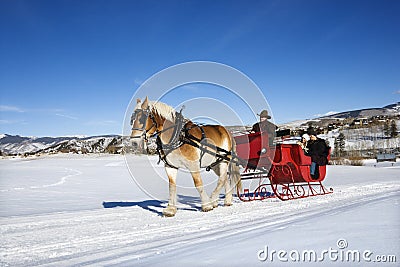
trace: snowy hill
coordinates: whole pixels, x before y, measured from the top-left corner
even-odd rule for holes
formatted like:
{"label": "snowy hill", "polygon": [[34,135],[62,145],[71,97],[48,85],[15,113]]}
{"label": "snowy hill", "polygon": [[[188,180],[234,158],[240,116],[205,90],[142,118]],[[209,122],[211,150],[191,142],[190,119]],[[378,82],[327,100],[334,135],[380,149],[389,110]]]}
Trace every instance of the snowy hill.
{"label": "snowy hill", "polygon": [[24,137],[17,135],[2,134],[0,140],[0,150],[2,154],[9,155],[34,154],[37,153],[56,153],[60,152],[67,153],[71,152],[76,153],[120,153],[122,148],[122,136],[111,135],[88,137],[77,137],[73,136],[65,137]]}
{"label": "snowy hill", "polygon": [[385,116],[389,117],[400,116],[400,102],[395,103],[381,108],[373,108],[354,110],[347,111],[335,113],[331,113],[328,115],[319,116],[315,118],[295,121],[281,124],[279,126],[283,128],[296,129],[294,128],[306,127],[309,122],[316,126],[325,126],[332,123],[346,119],[368,118],[380,116]]}
{"label": "snowy hill", "polygon": [[400,114],[400,102],[393,104],[380,108],[371,108],[355,110],[343,112],[332,114],[325,116],[320,117],[322,118],[358,118],[363,117],[384,116],[395,116]]}

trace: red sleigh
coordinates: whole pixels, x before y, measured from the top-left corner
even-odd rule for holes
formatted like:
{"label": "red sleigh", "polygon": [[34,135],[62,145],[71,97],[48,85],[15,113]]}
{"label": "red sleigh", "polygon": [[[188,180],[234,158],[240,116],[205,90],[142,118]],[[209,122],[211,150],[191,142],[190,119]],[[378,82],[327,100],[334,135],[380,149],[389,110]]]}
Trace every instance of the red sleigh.
{"label": "red sleigh", "polygon": [[241,191],[243,192],[237,192],[239,198],[243,201],[263,200],[267,198],[276,197],[282,200],[289,200],[332,193],[333,189],[326,189],[322,183],[326,175],[326,166],[319,166],[319,175],[318,179],[312,179],[310,175],[310,169],[311,161],[310,157],[304,155],[303,151],[299,145],[282,143],[274,145],[269,145],[268,133],[252,133],[235,137],[237,158],[238,156],[244,164],[241,174],[242,185],[246,185],[245,181],[249,181],[249,186]]}

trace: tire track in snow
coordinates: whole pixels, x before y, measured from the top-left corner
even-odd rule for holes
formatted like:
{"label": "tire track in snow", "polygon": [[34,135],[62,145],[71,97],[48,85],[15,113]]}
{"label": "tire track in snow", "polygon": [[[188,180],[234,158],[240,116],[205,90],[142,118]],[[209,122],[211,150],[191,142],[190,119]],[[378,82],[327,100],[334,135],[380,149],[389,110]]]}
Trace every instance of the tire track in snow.
{"label": "tire track in snow", "polygon": [[54,183],[41,185],[39,186],[21,187],[17,187],[9,189],[6,189],[0,190],[0,192],[19,191],[20,190],[39,189],[57,186],[61,185],[67,182],[68,179],[73,177],[81,175],[83,173],[80,171],[75,169],[65,168],[68,172],[72,172],[74,173],[70,174],[64,176],[60,178],[60,180]]}
{"label": "tire track in snow", "polygon": [[64,184],[69,178],[81,175],[83,173],[80,171],[75,169],[65,168],[68,171],[73,172],[75,173],[71,174],[61,177],[61,178],[58,182],[50,184],[40,185],[42,186],[32,186],[30,187],[31,189],[44,188],[50,187],[57,186]]}

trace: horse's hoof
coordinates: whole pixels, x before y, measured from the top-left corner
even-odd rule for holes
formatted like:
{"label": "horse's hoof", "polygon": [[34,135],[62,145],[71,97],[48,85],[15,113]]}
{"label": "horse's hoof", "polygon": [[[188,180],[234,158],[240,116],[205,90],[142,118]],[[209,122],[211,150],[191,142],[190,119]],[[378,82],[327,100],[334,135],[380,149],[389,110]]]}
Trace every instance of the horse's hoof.
{"label": "horse's hoof", "polygon": [[171,217],[175,216],[176,212],[177,212],[177,208],[172,206],[168,206],[168,207],[164,209],[162,213],[163,213],[163,216],[167,217]]}
{"label": "horse's hoof", "polygon": [[224,203],[224,206],[229,207],[227,206],[232,206],[232,203]]}
{"label": "horse's hoof", "polygon": [[218,199],[212,202],[212,204],[213,208],[217,208],[218,206]]}
{"label": "horse's hoof", "polygon": [[202,211],[205,212],[207,212],[213,210],[213,206],[211,205],[203,205],[202,207]]}

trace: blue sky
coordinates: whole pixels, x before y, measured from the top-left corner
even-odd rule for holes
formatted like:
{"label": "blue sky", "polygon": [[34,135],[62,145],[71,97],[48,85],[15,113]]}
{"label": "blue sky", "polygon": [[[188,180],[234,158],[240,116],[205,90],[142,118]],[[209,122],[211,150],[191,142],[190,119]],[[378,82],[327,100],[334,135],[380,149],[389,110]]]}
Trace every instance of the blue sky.
{"label": "blue sky", "polygon": [[[257,84],[267,99],[277,123],[308,118],[329,112],[383,106],[400,100],[400,0],[358,1],[325,1],[321,0],[251,1],[108,1],[86,0],[80,1],[0,0],[0,131],[4,133],[43,136],[113,134],[121,133],[125,110],[135,92],[142,82],[163,69],[179,63],[198,60],[214,61],[229,65],[243,72]],[[191,98],[190,91],[181,98]]]}

